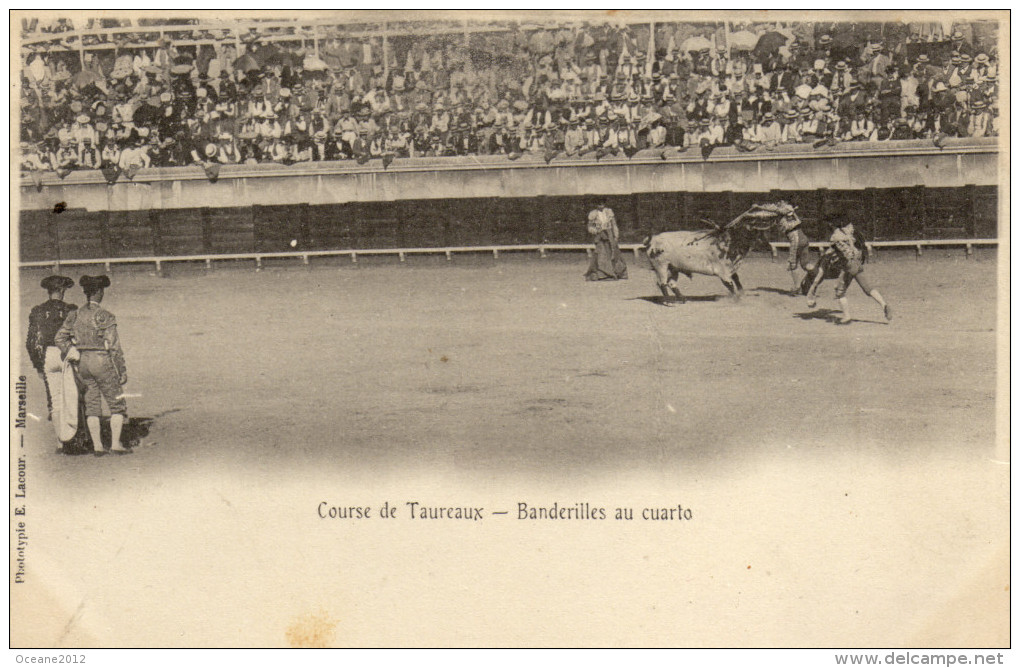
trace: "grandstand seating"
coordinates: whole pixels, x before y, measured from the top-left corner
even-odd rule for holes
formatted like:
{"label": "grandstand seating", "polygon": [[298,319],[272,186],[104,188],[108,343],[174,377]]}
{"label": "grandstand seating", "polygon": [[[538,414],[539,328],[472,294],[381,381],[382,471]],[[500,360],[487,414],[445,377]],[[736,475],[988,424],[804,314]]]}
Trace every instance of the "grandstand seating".
{"label": "grandstand seating", "polygon": [[998,132],[998,32],[996,23],[926,24],[752,24],[624,23],[418,22],[332,25],[328,20],[260,22],[107,22],[81,26],[64,21],[23,25],[20,122],[23,171],[67,174],[74,170],[101,170],[110,182],[143,168],[201,165],[214,174],[219,165],[383,160],[469,155],[540,156],[546,161],[583,156],[629,156],[648,148],[690,150],[706,157],[719,145],[746,152],[769,150],[781,144],[828,145],[923,138],[939,145],[951,137],[994,137]]}

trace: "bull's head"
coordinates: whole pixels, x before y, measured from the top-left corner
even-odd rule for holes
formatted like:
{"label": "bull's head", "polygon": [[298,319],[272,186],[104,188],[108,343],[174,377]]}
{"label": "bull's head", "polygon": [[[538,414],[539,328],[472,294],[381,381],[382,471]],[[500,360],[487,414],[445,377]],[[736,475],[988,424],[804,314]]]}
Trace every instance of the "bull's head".
{"label": "bull's head", "polygon": [[768,231],[780,219],[777,217],[763,217],[761,218],[750,218],[744,221],[744,225],[750,230],[761,232]]}
{"label": "bull's head", "polygon": [[778,226],[784,231],[794,228],[801,223],[797,216],[795,207],[784,201],[780,201],[763,204],[756,204],[750,209],[733,222],[744,226],[750,230],[765,232],[774,226]]}

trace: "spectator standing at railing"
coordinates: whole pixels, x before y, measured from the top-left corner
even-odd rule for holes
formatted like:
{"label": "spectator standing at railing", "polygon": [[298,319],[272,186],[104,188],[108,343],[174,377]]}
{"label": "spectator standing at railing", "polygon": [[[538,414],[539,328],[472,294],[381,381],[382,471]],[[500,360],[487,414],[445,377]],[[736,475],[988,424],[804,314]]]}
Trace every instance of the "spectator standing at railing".
{"label": "spectator standing at railing", "polygon": [[160,141],[160,138],[154,133],[150,133],[147,143],[146,149],[150,162],[150,166],[154,168],[166,166],[167,159],[168,157]]}
{"label": "spectator standing at railing", "polygon": [[90,137],[86,137],[79,143],[78,164],[78,169],[88,170],[99,169],[102,164],[101,152]]}
{"label": "spectator standing at railing", "polygon": [[579,121],[575,118],[569,121],[569,127],[565,133],[564,142],[564,151],[567,157],[576,157],[580,151],[584,143],[583,134],[579,126]]}
{"label": "spectator standing at railing", "polygon": [[925,137],[925,130],[926,120],[924,116],[918,113],[918,109],[914,107],[907,107],[903,119],[907,128],[909,129],[909,139],[918,139]]}
{"label": "spectator standing at railing", "polygon": [[967,127],[967,137],[987,137],[991,122],[991,116],[988,112],[988,105],[983,99],[979,98],[971,102],[971,112],[970,121]]}
{"label": "spectator standing at railing", "polygon": [[801,126],[801,135],[805,142],[814,142],[827,136],[826,115],[820,106],[817,110],[813,107],[805,110],[807,114],[803,120]]}
{"label": "spectator standing at railing", "polygon": [[140,137],[122,151],[119,166],[131,179],[137,171],[149,167],[151,163],[150,158],[148,154],[146,140]]}
{"label": "spectator standing at railing", "polygon": [[914,134],[910,126],[910,121],[906,118],[898,118],[893,120],[893,127],[888,140],[906,140],[914,138]]}
{"label": "spectator standing at railing", "polygon": [[112,167],[118,167],[120,162],[121,153],[121,149],[117,141],[105,141],[101,153],[101,167],[105,168]]}
{"label": "spectator standing at railing", "polygon": [[348,160],[350,156],[350,146],[336,135],[326,136],[324,144],[324,160],[329,161]]}
{"label": "spectator standing at railing", "polygon": [[80,114],[75,120],[69,131],[70,139],[76,143],[80,144],[87,139],[94,143],[98,143],[98,137],[95,129],[91,124],[90,117],[86,114]]}
{"label": "spectator standing at railing", "polygon": [[855,117],[851,122],[849,131],[845,137],[846,141],[875,141],[877,138],[876,124],[866,112],[861,111],[857,113]]}
{"label": "spectator standing at railing", "polygon": [[703,122],[704,131],[701,142],[703,145],[718,146],[725,144],[725,131],[721,119],[713,115],[708,120]]}
{"label": "spectator standing at railing", "polygon": [[785,144],[801,142],[800,125],[800,118],[798,112],[792,108],[788,108],[782,113],[781,120],[781,129],[779,142]]}
{"label": "spectator standing at railing", "polygon": [[760,125],[755,136],[756,143],[769,150],[774,149],[782,140],[782,129],[776,122],[775,116],[771,111],[764,114]]}
{"label": "spectator standing at railing", "polygon": [[77,146],[68,141],[61,143],[59,148],[54,154],[51,159],[51,163],[56,171],[68,173],[78,168],[79,164]]}
{"label": "spectator standing at railing", "polygon": [[313,133],[310,139],[309,148],[312,156],[310,160],[320,162],[330,159],[327,156],[328,137],[324,129]]}
{"label": "spectator standing at railing", "polygon": [[39,149],[28,142],[21,142],[21,163],[24,170],[31,172],[40,172],[52,169],[48,156],[43,153],[41,153]]}
{"label": "spectator standing at railing", "polygon": [[219,158],[221,163],[226,164],[238,164],[241,160],[240,152],[237,146],[237,140],[234,134],[227,132],[221,132],[216,136]]}
{"label": "spectator standing at railing", "polygon": [[667,131],[665,127],[661,121],[656,121],[653,125],[648,134],[648,145],[652,148],[661,148],[666,145]]}

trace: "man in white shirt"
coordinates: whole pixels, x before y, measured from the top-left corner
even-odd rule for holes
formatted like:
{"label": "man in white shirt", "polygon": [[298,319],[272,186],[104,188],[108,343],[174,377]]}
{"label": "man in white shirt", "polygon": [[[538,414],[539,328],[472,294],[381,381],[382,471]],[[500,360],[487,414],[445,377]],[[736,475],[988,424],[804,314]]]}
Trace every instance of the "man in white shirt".
{"label": "man in white shirt", "polygon": [[94,144],[98,144],[98,136],[95,129],[90,123],[89,117],[85,114],[81,114],[76,117],[76,121],[72,126],[70,130],[70,136],[72,140],[80,144],[87,139]]}
{"label": "man in white shirt", "polygon": [[648,141],[649,145],[656,148],[661,147],[665,144],[666,136],[667,132],[661,121],[657,121],[653,126],[649,132],[648,137]]}
{"label": "man in white shirt", "polygon": [[774,115],[771,111],[763,116],[761,125],[759,126],[757,136],[757,142],[766,147],[774,147],[782,141],[782,132],[780,127],[776,124]]}
{"label": "man in white shirt", "polygon": [[712,116],[708,122],[708,126],[704,135],[710,145],[715,146],[722,145],[725,141],[725,132],[722,123],[718,117]]}

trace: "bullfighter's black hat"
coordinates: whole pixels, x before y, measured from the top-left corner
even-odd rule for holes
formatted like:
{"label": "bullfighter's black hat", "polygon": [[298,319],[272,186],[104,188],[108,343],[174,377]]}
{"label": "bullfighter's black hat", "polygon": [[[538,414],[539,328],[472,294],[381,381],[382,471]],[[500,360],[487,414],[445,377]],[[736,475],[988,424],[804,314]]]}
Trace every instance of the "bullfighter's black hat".
{"label": "bullfighter's black hat", "polygon": [[79,280],[79,284],[85,292],[90,294],[95,292],[100,289],[104,289],[110,286],[110,280],[108,276],[104,275],[95,276],[83,275]]}
{"label": "bullfighter's black hat", "polygon": [[52,275],[43,279],[40,284],[42,288],[50,292],[53,292],[59,290],[65,290],[74,286],[74,280],[68,277],[59,275]]}

